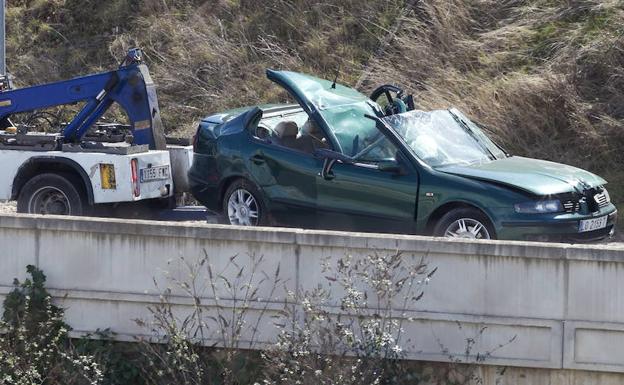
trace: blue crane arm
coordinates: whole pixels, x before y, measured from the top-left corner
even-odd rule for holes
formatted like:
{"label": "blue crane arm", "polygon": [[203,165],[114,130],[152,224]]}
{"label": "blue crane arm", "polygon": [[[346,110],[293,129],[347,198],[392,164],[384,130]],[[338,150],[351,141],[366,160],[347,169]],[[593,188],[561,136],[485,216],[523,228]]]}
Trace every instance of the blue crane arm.
{"label": "blue crane arm", "polygon": [[140,50],[130,50],[128,57],[133,59],[128,64],[124,64],[117,70],[79,77],[73,79],[0,92],[0,121],[8,118],[13,114],[80,102],[85,102],[83,107],[64,129],[62,134],[65,142],[79,142],[93,124],[116,102],[125,111],[131,125],[134,139],[132,144],[147,144],[152,149],[165,149],[166,145],[164,131],[160,115],[155,87],[146,65],[140,63]]}

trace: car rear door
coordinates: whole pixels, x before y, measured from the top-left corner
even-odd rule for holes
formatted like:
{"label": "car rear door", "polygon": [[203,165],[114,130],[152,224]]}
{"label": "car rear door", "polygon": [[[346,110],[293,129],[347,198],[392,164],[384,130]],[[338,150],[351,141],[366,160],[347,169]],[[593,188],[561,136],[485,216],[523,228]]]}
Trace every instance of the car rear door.
{"label": "car rear door", "polygon": [[316,224],[315,211],[317,194],[316,187],[316,175],[322,164],[320,160],[307,153],[278,145],[265,140],[253,138],[254,148],[249,159],[249,169],[253,177],[262,190],[268,200],[273,218],[280,224],[291,226],[306,227],[312,227]]}

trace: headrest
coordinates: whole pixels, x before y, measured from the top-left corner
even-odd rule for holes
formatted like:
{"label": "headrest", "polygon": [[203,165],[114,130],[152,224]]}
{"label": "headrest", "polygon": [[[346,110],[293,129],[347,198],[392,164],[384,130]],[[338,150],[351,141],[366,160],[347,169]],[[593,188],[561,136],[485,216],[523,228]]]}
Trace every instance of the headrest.
{"label": "headrest", "polygon": [[297,124],[293,121],[282,121],[275,126],[274,130],[277,135],[281,138],[288,137],[296,137],[298,133],[298,128]]}
{"label": "headrest", "polygon": [[320,130],[314,121],[309,118],[308,119],[304,124],[301,129],[301,133],[304,135],[316,135],[321,132]]}

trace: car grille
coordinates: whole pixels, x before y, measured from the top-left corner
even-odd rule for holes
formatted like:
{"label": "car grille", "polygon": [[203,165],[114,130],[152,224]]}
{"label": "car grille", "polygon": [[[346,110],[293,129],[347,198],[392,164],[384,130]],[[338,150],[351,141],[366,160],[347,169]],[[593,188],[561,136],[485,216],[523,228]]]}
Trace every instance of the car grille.
{"label": "car grille", "polygon": [[577,199],[569,199],[562,202],[565,212],[570,213],[574,213],[580,211],[580,201]]}
{"label": "car grille", "polygon": [[604,191],[598,193],[594,195],[594,198],[599,207],[599,208],[603,208],[607,206],[610,202],[609,203],[609,198],[605,191],[603,190]]}
{"label": "car grille", "polygon": [[587,207],[592,213],[609,205],[610,201],[609,195],[603,187],[599,187],[597,188],[589,189],[584,192],[583,195],[574,193],[563,194],[559,196],[559,198],[566,213],[576,213],[581,211],[583,203],[587,203]]}

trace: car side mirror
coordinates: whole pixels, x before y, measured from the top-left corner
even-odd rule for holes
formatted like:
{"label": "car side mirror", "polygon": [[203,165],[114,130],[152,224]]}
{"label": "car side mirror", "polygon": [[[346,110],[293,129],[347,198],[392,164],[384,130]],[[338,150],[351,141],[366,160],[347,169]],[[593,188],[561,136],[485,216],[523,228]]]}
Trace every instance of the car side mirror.
{"label": "car side mirror", "polygon": [[378,163],[378,170],[383,172],[394,173],[401,173],[403,170],[399,163],[395,161],[382,161]]}
{"label": "car side mirror", "polygon": [[340,162],[346,164],[352,164],[354,163],[353,159],[341,153],[332,150],[326,149],[318,149],[314,151],[314,156],[318,158],[324,159],[323,168],[320,175],[325,179],[328,180],[335,178],[331,170],[336,162]]}

